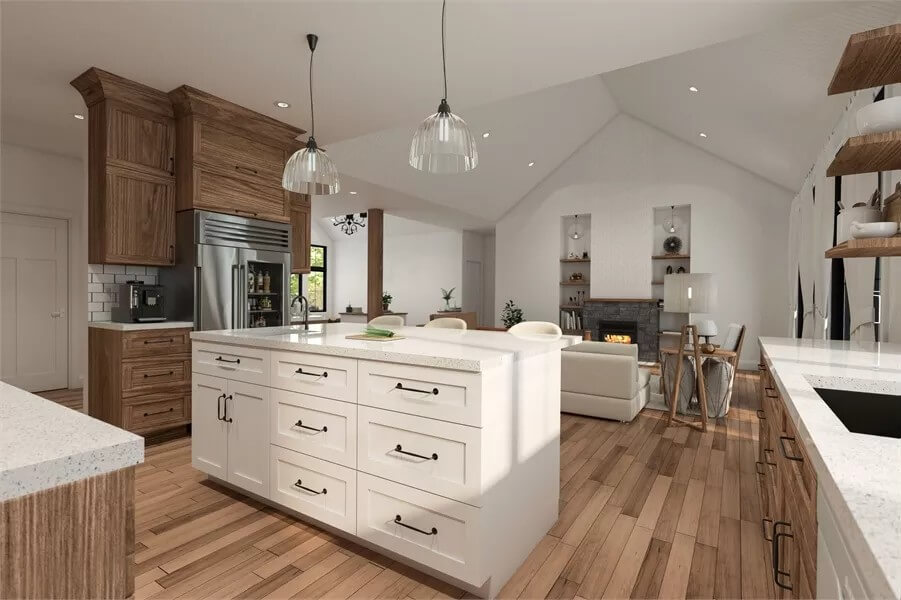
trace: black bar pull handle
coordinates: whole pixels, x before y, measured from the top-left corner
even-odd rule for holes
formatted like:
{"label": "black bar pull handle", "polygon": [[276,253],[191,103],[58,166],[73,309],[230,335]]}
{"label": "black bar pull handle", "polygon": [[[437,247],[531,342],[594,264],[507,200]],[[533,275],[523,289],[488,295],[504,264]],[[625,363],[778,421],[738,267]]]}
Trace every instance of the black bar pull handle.
{"label": "black bar pull handle", "polygon": [[233,423],[233,418],[229,417],[227,412],[228,406],[228,400],[233,400],[233,395],[229,394],[225,399],[224,408],[225,406],[224,412],[224,416],[223,420],[228,423]]}
{"label": "black bar pull handle", "polygon": [[773,466],[777,466],[777,464],[775,461],[771,462],[770,460],[766,460],[767,454],[768,453],[772,454],[773,453],[773,449],[766,448],[765,450],[764,448],[765,461],[767,465]]}
{"label": "black bar pull handle", "polygon": [[796,438],[789,436],[780,436],[780,449],[782,454],[784,458],[794,461],[803,462],[803,457],[797,455],[789,454],[786,448],[785,442],[787,441],[796,442]]}
{"label": "black bar pull handle", "polygon": [[224,421],[224,417],[223,402],[226,398],[226,394],[222,393],[217,399],[217,420]]}
{"label": "black bar pull handle", "polygon": [[143,377],[146,378],[159,377],[166,376],[170,376],[174,374],[174,371],[170,370],[170,371],[164,373],[148,374],[143,374]]}
{"label": "black bar pull handle", "polygon": [[173,343],[173,338],[169,338],[167,339],[145,340],[143,342],[145,345],[150,344],[169,343]]}
{"label": "black bar pull handle", "polygon": [[756,409],[756,414],[759,420],[766,420],[765,412],[760,409]]}
{"label": "black bar pull handle", "polygon": [[757,474],[762,476],[765,475],[764,466],[763,468],[764,463],[756,460],[755,464],[755,468],[757,472]]}
{"label": "black bar pull handle", "polygon": [[163,414],[174,411],[174,407],[171,407],[165,410],[153,412],[147,412],[143,413],[143,416],[146,417],[156,415]]}
{"label": "black bar pull handle", "polygon": [[298,374],[316,377],[324,378],[328,378],[328,372],[324,371],[320,373],[316,373],[308,371],[304,371],[302,367],[296,370],[295,373]]}
{"label": "black bar pull handle", "polygon": [[425,390],[407,387],[406,387],[400,382],[398,382],[395,387],[395,389],[420,393],[427,394],[438,395],[439,393],[438,387],[431,390]]}
{"label": "black bar pull handle", "polygon": [[302,420],[298,420],[294,426],[317,432],[328,432],[327,426],[323,426],[322,428],[317,428],[305,425],[302,422]]}
{"label": "black bar pull handle", "polygon": [[240,364],[240,360],[239,358],[233,359],[235,360],[227,359],[226,359],[221,356],[217,356],[214,360],[221,362],[237,364]]}
{"label": "black bar pull handle", "polygon": [[772,540],[773,552],[773,579],[775,584],[780,588],[791,591],[793,589],[791,585],[782,583],[779,576],[791,577],[790,572],[782,571],[779,567],[779,539],[784,538],[793,539],[793,535],[789,533],[776,531],[781,524],[790,527],[788,522],[776,521],[773,526],[773,536]]}
{"label": "black bar pull handle", "polygon": [[294,486],[315,495],[327,494],[327,488],[324,488],[320,491],[318,491],[302,485],[302,480],[298,479]]}
{"label": "black bar pull handle", "polygon": [[432,453],[431,457],[403,450],[401,444],[397,444],[394,449],[394,451],[402,454],[419,458],[426,460],[433,460],[437,461],[438,457],[437,453]]}
{"label": "black bar pull handle", "polygon": [[778,398],[778,394],[774,388],[769,387],[765,387],[765,392],[767,397],[773,399]]}
{"label": "black bar pull handle", "polygon": [[437,535],[438,531],[436,527],[432,527],[430,531],[426,531],[402,522],[402,518],[401,515],[396,515],[394,522],[399,525],[406,528],[417,532],[424,535]]}

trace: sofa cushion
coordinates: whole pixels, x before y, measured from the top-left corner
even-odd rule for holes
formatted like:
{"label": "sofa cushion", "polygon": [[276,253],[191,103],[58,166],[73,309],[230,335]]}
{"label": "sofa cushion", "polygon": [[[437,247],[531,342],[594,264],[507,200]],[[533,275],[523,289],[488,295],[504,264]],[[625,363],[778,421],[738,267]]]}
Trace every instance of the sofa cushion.
{"label": "sofa cushion", "polygon": [[635,344],[624,344],[590,341],[586,341],[566,347],[563,350],[567,352],[583,352],[601,354],[628,356],[634,357],[637,361],[638,355],[638,346]]}
{"label": "sofa cushion", "polygon": [[561,359],[561,391],[628,399],[632,398],[640,388],[637,362],[634,357],[619,355],[580,351],[563,351]]}

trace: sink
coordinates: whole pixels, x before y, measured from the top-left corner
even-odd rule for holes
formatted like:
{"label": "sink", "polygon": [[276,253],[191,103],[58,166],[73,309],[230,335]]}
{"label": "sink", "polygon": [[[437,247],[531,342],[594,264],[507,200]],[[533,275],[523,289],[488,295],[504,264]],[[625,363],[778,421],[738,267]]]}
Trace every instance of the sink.
{"label": "sink", "polygon": [[816,392],[850,432],[896,438],[901,439],[901,396],[894,395],[822,388],[814,387]]}

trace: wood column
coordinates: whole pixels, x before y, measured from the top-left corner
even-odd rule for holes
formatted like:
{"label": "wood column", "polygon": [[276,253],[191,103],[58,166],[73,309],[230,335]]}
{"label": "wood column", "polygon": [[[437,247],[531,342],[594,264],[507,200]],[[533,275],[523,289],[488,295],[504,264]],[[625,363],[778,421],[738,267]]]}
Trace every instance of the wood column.
{"label": "wood column", "polygon": [[368,244],[367,265],[367,311],[369,320],[382,314],[383,274],[383,267],[384,215],[383,209],[369,209],[367,215]]}

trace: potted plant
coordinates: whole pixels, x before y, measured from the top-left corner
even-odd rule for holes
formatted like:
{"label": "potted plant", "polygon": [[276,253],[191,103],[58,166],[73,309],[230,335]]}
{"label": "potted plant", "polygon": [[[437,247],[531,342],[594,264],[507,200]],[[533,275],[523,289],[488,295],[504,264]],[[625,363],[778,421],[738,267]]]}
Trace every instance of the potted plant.
{"label": "potted plant", "polygon": [[450,303],[454,293],[455,287],[450,288],[450,290],[446,290],[443,288],[441,288],[442,295],[442,299],[444,299],[445,303],[445,311],[449,313],[452,309]]}
{"label": "potted plant", "polygon": [[524,320],[522,311],[512,300],[508,300],[505,305],[502,312],[502,322],[507,329],[523,321]]}
{"label": "potted plant", "polygon": [[383,311],[389,311],[390,304],[393,300],[393,296],[387,292],[382,293],[382,307]]}

